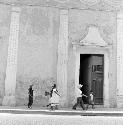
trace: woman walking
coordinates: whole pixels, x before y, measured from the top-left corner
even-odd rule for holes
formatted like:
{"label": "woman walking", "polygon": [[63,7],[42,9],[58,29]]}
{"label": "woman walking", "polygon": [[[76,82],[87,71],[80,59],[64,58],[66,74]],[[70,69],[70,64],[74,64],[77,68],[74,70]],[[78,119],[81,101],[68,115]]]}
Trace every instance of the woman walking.
{"label": "woman walking", "polygon": [[58,109],[59,102],[59,98],[60,96],[56,87],[56,84],[54,84],[52,89],[50,101],[51,106],[51,110]]}

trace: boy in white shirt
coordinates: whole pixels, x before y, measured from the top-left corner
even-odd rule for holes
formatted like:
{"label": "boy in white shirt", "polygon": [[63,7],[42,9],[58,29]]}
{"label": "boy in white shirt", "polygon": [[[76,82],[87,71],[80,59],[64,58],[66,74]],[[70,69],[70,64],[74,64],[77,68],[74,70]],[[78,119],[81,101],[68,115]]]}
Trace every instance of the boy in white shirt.
{"label": "boy in white shirt", "polygon": [[75,105],[73,107],[74,110],[76,110],[76,108],[80,103],[80,107],[81,106],[83,110],[85,110],[84,101],[83,103],[82,96],[86,96],[87,98],[87,96],[81,93],[83,92],[79,89],[81,89],[83,85],[79,84],[78,88],[77,89],[77,94],[76,92],[77,96],[76,94],[77,98],[77,103],[75,103]]}

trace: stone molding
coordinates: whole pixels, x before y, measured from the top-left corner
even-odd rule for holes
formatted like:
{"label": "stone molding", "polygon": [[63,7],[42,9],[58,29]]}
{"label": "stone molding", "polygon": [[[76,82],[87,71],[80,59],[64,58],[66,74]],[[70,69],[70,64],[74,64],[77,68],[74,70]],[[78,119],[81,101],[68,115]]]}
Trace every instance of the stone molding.
{"label": "stone molding", "polygon": [[4,1],[5,0],[1,0],[0,4],[1,3],[2,4],[16,6],[14,5],[21,6],[45,6],[56,7],[63,8],[68,9],[66,8],[71,9],[69,8],[73,9],[74,8],[79,9],[83,9],[98,10],[110,11],[123,10],[123,2],[120,0],[42,0],[38,1],[34,0],[26,0],[22,2],[23,1],[14,0],[10,0],[12,1],[8,0]]}
{"label": "stone molding", "polygon": [[[108,107],[110,106],[109,93],[110,88],[108,87],[110,87],[109,84],[109,75],[110,61],[110,57],[111,53],[110,50],[111,48],[104,47],[94,46],[88,46],[90,47],[86,46],[75,45],[74,44],[73,49],[75,56],[76,61],[75,64],[75,90],[74,88],[75,92],[76,93],[76,89],[78,84],[79,84],[79,75],[80,59],[80,54],[103,54],[104,56],[104,86],[103,84],[104,89],[103,89],[104,107]],[[76,97],[76,96],[75,94],[75,99]]]}

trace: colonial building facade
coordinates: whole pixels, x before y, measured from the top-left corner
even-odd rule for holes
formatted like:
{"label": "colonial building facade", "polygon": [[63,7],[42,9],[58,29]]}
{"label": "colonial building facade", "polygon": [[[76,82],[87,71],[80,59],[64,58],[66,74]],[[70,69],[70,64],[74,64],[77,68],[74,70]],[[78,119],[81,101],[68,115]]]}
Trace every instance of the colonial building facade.
{"label": "colonial building facade", "polygon": [[73,105],[76,99],[76,89],[79,83],[83,85],[83,93],[88,95],[90,90],[93,90],[95,97],[95,102],[97,105],[101,105],[105,107],[123,107],[123,83],[122,85],[123,77],[123,34],[123,2],[120,0],[48,0],[26,0],[22,2],[21,0],[7,0],[5,2],[1,0],[0,5],[0,70],[0,105],[17,106],[27,104],[28,100],[28,88],[30,84],[34,84],[34,105],[45,106],[48,102],[48,98],[44,95],[45,91],[49,91],[53,83],[56,83],[59,92],[61,96],[60,99],[60,105],[63,107],[69,107]]}

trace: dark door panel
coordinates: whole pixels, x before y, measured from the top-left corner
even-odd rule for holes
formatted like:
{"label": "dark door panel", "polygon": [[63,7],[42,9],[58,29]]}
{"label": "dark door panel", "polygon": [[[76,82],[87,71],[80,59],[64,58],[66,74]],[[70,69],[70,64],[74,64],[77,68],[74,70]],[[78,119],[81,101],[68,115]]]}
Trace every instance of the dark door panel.
{"label": "dark door panel", "polygon": [[103,104],[103,73],[102,72],[98,72],[94,71],[96,72],[92,72],[92,76],[91,79],[92,77],[91,88],[94,94],[95,100],[95,104]]}

